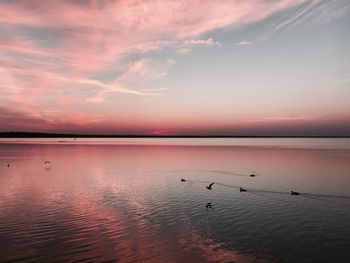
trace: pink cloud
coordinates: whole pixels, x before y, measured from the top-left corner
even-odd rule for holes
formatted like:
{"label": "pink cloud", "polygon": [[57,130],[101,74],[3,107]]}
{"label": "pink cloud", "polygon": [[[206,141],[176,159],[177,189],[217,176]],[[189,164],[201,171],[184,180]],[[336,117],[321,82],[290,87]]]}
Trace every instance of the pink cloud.
{"label": "pink cloud", "polygon": [[11,24],[38,27],[81,27],[105,29],[115,29],[114,25],[116,24],[123,29],[136,29],[136,30],[153,32],[155,24],[161,27],[156,31],[165,32],[178,32],[182,35],[198,35],[207,31],[244,22],[255,21],[260,19],[276,11],[303,2],[296,0],[284,0],[272,2],[264,0],[242,1],[238,0],[230,1],[226,0],[219,3],[215,3],[210,1],[206,2],[197,0],[191,1],[182,0],[178,1],[133,1],[129,0],[115,1],[85,1],[75,5],[73,1],[44,1],[27,0],[25,1],[19,1],[3,3],[0,13],[0,21]]}
{"label": "pink cloud", "polygon": [[285,0],[274,2],[258,0],[252,1],[223,1],[219,3],[198,1],[100,1],[87,1],[83,4],[79,5],[69,1],[47,1],[41,2],[32,0],[9,2],[0,4],[0,23],[14,28],[14,32],[24,27],[31,27],[35,30],[51,29],[55,32],[58,32],[54,46],[49,48],[33,44],[33,39],[25,39],[17,40],[17,43],[1,43],[0,48],[12,52],[57,58],[61,66],[74,74],[91,73],[105,69],[125,56],[137,52],[145,52],[170,47],[182,48],[187,45],[191,46],[219,46],[221,43],[210,38],[206,39],[195,39],[200,35],[209,31],[229,26],[233,27],[259,20],[275,12],[299,3],[300,1]]}
{"label": "pink cloud", "polygon": [[149,134],[158,136],[165,135],[173,135],[176,133],[166,130],[157,130],[149,132]]}
{"label": "pink cloud", "polygon": [[[247,1],[221,1],[220,4],[212,2],[192,1],[112,1],[105,2],[93,1],[85,1],[85,5],[78,5],[68,1],[50,1],[40,2],[31,0],[2,3],[0,11],[0,22],[8,25],[32,27],[36,29],[50,28],[61,31],[63,39],[59,41],[66,46],[60,47],[78,61],[82,54],[96,60],[96,55],[112,54],[117,55],[133,52],[138,49],[150,50],[178,44],[178,40],[183,40],[195,45],[214,45],[219,44],[210,38],[206,40],[193,40],[193,38],[209,31],[226,27],[235,27],[260,20],[275,12],[297,4],[304,1],[294,0],[283,0],[274,2],[261,0]],[[92,53],[83,53],[88,50]]]}
{"label": "pink cloud", "polygon": [[321,118],[317,116],[270,116],[268,117],[264,117],[259,119],[247,120],[249,122],[269,122],[284,121],[288,122],[299,121],[311,121],[316,120]]}
{"label": "pink cloud", "polygon": [[102,125],[106,120],[106,116],[103,114],[94,114],[78,111],[65,110],[67,111],[51,108],[45,109],[31,105],[25,105],[28,107],[22,107],[18,110],[14,110],[8,107],[0,107],[0,122],[3,124],[1,129],[9,131],[18,130],[19,127],[21,131],[40,131],[44,130],[49,132],[60,131],[66,131],[67,126],[73,130],[81,132],[88,128],[92,128],[96,125]]}
{"label": "pink cloud", "polygon": [[[239,27],[248,23],[253,23],[281,10],[299,4],[303,0],[288,0],[272,1],[264,0],[242,1],[190,1],[79,1],[51,1],[20,0],[0,2],[0,24],[5,33],[0,35],[1,62],[0,67],[0,98],[7,104],[21,105],[23,109],[29,106],[32,111],[41,112],[52,105],[60,110],[66,109],[68,101],[71,108],[69,110],[78,112],[87,103],[105,102],[108,96],[113,93],[119,93],[140,96],[160,95],[168,88],[155,86],[148,89],[138,87],[140,82],[154,80],[164,77],[173,64],[174,60],[160,60],[147,58],[147,53],[167,49],[171,49],[184,54],[197,47],[220,47],[221,43],[217,40],[203,35],[217,29]],[[65,118],[70,123],[70,118],[59,111],[49,118],[60,122]],[[107,82],[96,76],[107,71],[113,75]],[[124,62],[129,57],[138,57],[128,63]]]}

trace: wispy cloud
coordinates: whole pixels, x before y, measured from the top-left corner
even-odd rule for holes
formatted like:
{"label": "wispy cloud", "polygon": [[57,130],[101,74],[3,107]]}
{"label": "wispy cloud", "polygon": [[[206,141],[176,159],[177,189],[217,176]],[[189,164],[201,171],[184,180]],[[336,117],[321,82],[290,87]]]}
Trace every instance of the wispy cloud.
{"label": "wispy cloud", "polygon": [[309,1],[306,1],[298,8],[293,12],[284,20],[276,25],[275,28],[276,32],[283,30],[290,29],[302,23],[308,22],[309,23],[321,23],[328,22],[341,16],[345,14],[349,8],[350,4],[347,0],[313,0]]}
{"label": "wispy cloud", "polygon": [[4,130],[11,131],[20,129],[22,131],[64,131],[69,123],[70,130],[82,131],[86,128],[93,127],[94,125],[103,123],[106,119],[103,114],[90,114],[83,112],[69,110],[65,111],[55,109],[53,110],[37,108],[32,108],[17,110],[15,110],[9,107],[0,106],[0,123],[7,123],[1,128]]}
{"label": "wispy cloud", "polygon": [[350,87],[350,78],[345,78],[347,79],[342,79],[333,81],[325,85],[328,86],[344,87]]}
{"label": "wispy cloud", "polygon": [[281,122],[279,121],[286,122],[305,121],[310,121],[320,119],[320,117],[316,116],[266,116],[268,117],[264,117],[256,119],[249,119],[245,121],[250,122]]}
{"label": "wispy cloud", "polygon": [[211,47],[212,46],[221,47],[222,45],[223,44],[218,41],[214,41],[213,38],[209,38],[206,40],[200,39],[196,39],[188,40],[184,41],[184,46],[207,46]]}
{"label": "wispy cloud", "polygon": [[244,41],[237,42],[236,45],[241,46],[250,46],[256,44],[254,42],[246,40],[242,40]]}
{"label": "wispy cloud", "polygon": [[176,63],[173,59],[166,58],[168,59],[153,59],[145,58],[129,63],[124,73],[118,77],[119,81],[129,82],[131,81],[135,82],[144,81],[155,79],[159,79],[165,76],[170,68]]}
{"label": "wispy cloud", "polygon": [[310,1],[306,2],[305,6],[295,14],[284,21],[276,25],[276,31],[282,30],[282,29],[292,25],[296,23],[301,22],[299,21],[310,12],[318,5],[323,1],[321,0],[312,0],[314,1]]}

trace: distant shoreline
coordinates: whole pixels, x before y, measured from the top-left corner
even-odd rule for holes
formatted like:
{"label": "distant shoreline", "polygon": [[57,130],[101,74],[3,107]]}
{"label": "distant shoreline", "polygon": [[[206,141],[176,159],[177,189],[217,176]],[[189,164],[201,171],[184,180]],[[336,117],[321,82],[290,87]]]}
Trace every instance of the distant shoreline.
{"label": "distant shoreline", "polygon": [[109,135],[99,134],[70,134],[48,133],[24,132],[0,132],[0,138],[350,138],[350,135],[338,136],[324,136],[302,135],[249,135],[151,135],[139,134],[140,135],[120,134]]}

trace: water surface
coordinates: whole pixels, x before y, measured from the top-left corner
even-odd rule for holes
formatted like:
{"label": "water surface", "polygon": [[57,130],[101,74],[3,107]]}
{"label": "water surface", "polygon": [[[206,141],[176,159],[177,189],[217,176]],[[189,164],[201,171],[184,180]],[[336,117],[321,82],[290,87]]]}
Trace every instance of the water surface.
{"label": "water surface", "polygon": [[[2,139],[0,143],[0,262],[79,262],[114,261],[125,262],[349,262],[350,230],[350,139],[79,139]],[[210,192],[204,187],[210,182],[216,182]],[[300,196],[290,196],[290,189],[299,192]],[[248,192],[240,192],[239,187],[245,188]],[[212,208],[205,207],[210,201]],[[44,164],[48,159],[52,165]],[[187,182],[180,182],[180,178],[184,178]]]}

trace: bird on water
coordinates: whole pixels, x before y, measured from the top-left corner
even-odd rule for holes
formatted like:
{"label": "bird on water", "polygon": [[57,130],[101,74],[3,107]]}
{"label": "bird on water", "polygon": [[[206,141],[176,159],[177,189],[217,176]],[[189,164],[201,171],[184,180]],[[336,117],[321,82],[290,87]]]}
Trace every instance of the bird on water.
{"label": "bird on water", "polygon": [[214,183],[210,183],[212,184],[208,184],[210,185],[205,187],[209,190],[212,190],[212,185],[213,187]]}
{"label": "bird on water", "polygon": [[207,208],[208,211],[208,208],[212,208],[212,204],[210,202],[208,203],[207,203],[205,207]]}
{"label": "bird on water", "polygon": [[291,195],[299,195],[299,193],[294,191],[291,191]]}
{"label": "bird on water", "polygon": [[250,177],[255,177],[255,174],[250,174]]}
{"label": "bird on water", "polygon": [[186,180],[183,178],[181,178],[181,182],[185,182]]}
{"label": "bird on water", "polygon": [[46,170],[50,170],[51,168],[52,163],[48,160],[44,162],[44,166]]}
{"label": "bird on water", "polygon": [[246,192],[247,190],[241,187],[240,188],[240,192]]}

